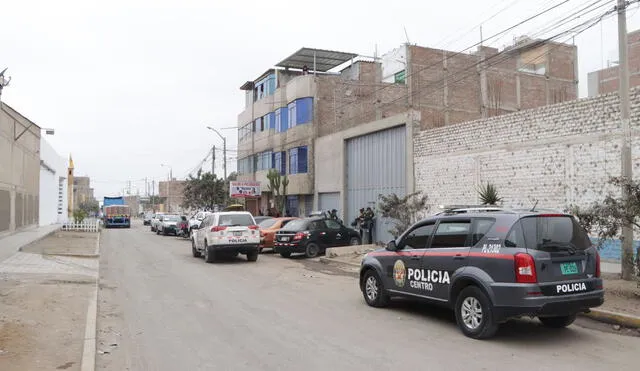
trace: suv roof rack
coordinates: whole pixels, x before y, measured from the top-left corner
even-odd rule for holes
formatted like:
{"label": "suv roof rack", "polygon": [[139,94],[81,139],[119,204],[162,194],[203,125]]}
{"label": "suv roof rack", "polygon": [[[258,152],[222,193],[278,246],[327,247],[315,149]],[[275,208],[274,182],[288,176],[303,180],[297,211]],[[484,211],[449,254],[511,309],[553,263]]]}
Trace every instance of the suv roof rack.
{"label": "suv roof rack", "polygon": [[438,207],[444,210],[435,214],[435,215],[452,214],[458,214],[474,212],[507,212],[511,210],[497,206],[482,205],[442,205]]}

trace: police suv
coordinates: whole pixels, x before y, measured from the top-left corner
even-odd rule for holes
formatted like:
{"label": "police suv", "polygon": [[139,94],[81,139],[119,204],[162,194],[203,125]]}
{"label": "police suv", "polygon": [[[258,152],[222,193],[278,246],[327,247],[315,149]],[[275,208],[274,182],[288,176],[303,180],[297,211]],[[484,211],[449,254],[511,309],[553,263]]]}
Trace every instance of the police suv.
{"label": "police suv", "polygon": [[575,320],[576,314],[601,305],[604,301],[603,281],[600,277],[600,256],[584,230],[572,215],[557,212],[474,208],[460,208],[440,213],[416,223],[385,248],[367,254],[362,261],[359,281],[366,303],[371,306],[382,307],[388,304],[391,297],[414,297],[454,309],[458,326],[466,336],[477,339],[491,337],[502,323],[511,318],[523,316],[537,316],[544,325],[554,328],[566,327]]}

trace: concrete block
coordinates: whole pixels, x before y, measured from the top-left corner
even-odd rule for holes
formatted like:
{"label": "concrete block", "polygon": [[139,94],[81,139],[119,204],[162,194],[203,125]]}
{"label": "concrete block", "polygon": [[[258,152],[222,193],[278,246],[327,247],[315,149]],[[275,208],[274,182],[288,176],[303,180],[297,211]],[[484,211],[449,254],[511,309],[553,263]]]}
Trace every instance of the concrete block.
{"label": "concrete block", "polygon": [[376,245],[373,244],[369,245],[344,246],[341,247],[329,248],[326,249],[326,257],[330,258],[334,258],[352,255],[361,255],[379,248],[380,247]]}

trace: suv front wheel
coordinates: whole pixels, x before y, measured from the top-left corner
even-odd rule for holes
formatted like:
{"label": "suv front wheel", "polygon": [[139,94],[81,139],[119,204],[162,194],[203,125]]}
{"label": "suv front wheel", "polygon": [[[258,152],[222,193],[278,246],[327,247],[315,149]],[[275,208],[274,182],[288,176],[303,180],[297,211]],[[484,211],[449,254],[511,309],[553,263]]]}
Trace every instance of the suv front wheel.
{"label": "suv front wheel", "polygon": [[388,305],[390,301],[390,297],[385,290],[383,285],[377,273],[372,269],[371,269],[364,273],[362,291],[366,302],[369,306],[376,307],[384,307]]}
{"label": "suv front wheel", "polygon": [[572,314],[566,316],[544,317],[539,317],[539,321],[540,320],[544,326],[552,328],[562,328],[566,327],[570,325],[574,322],[576,318],[576,314]]}
{"label": "suv front wheel", "polygon": [[457,298],[455,308],[456,321],[463,334],[471,338],[478,339],[488,338],[494,335],[497,330],[499,325],[495,322],[493,314],[493,307],[491,301],[481,289],[475,286],[468,286],[461,291]]}

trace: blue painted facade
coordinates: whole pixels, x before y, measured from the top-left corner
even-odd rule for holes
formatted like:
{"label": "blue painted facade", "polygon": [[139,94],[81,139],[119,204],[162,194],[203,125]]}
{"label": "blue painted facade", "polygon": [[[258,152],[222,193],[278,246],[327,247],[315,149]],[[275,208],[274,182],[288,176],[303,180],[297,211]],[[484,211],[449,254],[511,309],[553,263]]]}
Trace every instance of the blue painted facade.
{"label": "blue painted facade", "polygon": [[[621,262],[621,241],[618,239],[614,239],[610,240],[606,240],[603,244],[599,251],[602,260],[605,260],[611,262]],[[634,240],[633,249],[635,254],[636,249],[640,246],[640,240]],[[591,238],[592,242],[597,245],[598,243],[598,238]]]}

